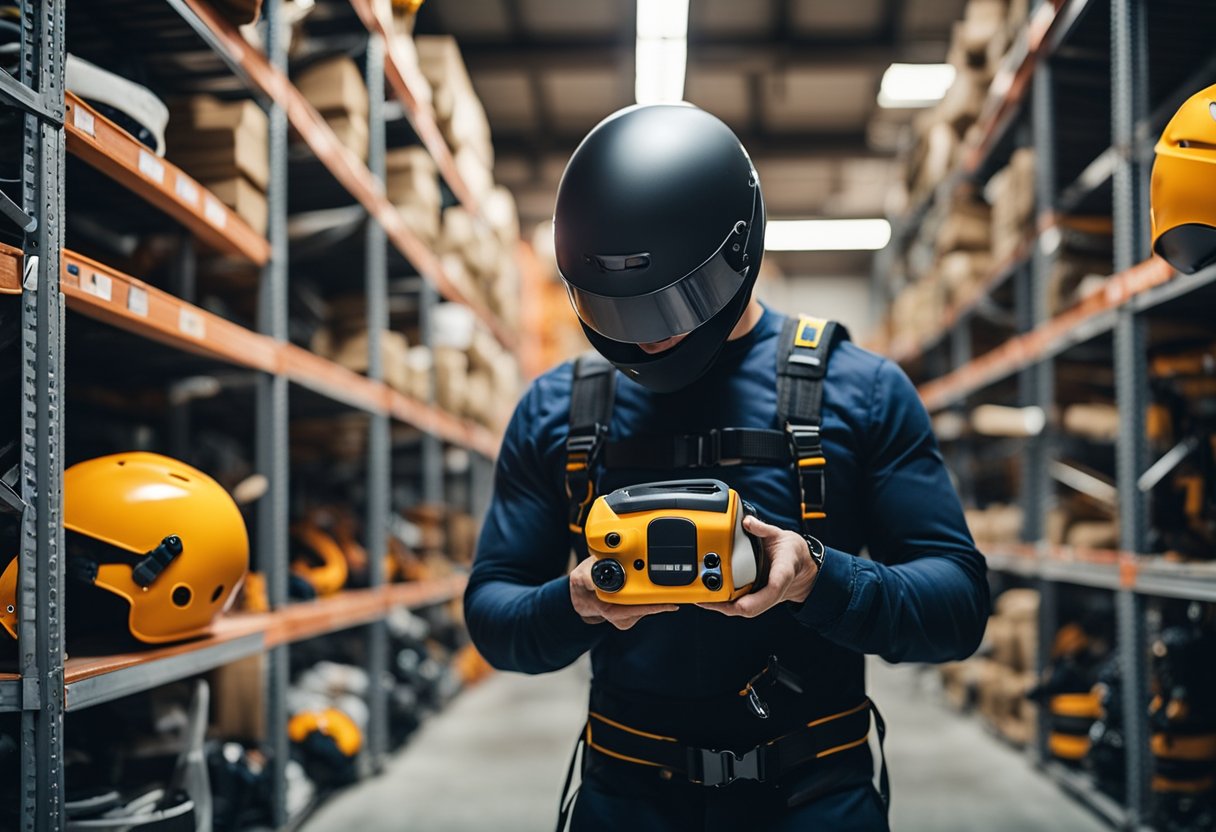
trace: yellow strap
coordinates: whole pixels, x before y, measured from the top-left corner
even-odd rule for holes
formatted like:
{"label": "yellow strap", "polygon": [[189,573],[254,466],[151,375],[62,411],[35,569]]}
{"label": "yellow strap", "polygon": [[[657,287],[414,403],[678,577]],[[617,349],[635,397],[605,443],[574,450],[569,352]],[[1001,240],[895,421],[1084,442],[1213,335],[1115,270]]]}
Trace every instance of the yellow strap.
{"label": "yellow strap", "polygon": [[632,728],[607,718],[595,712],[589,712],[590,716],[614,727],[632,734],[658,740],[674,742],[679,742],[675,739],[670,737],[655,734]]}
{"label": "yellow strap", "polygon": [[854,748],[859,746],[867,742],[869,738],[869,731],[861,739],[840,745],[833,748],[827,749],[816,754],[816,759],[822,758]]}
{"label": "yellow strap", "polygon": [[798,467],[822,467],[826,465],[826,461],[825,457],[820,456],[816,457],[807,457],[798,461]]}

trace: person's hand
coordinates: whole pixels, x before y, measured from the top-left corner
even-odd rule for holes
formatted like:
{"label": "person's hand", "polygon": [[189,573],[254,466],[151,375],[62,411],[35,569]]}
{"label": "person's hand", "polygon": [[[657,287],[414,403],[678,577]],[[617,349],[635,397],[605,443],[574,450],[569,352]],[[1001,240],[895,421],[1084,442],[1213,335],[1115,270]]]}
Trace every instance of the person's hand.
{"label": "person's hand", "polygon": [[799,534],[772,526],[752,515],[744,519],[744,530],[760,539],[769,564],[767,583],[763,588],[730,602],[718,603],[704,603],[697,605],[730,616],[755,617],[784,601],[800,603],[807,599],[818,573],[818,568],[811,556],[807,542]]}
{"label": "person's hand", "polygon": [[642,618],[652,614],[675,611],[678,607],[673,604],[651,605],[628,605],[607,603],[602,601],[597,597],[591,575],[591,568],[595,561],[592,556],[581,561],[570,574],[570,593],[573,606],[576,612],[589,624],[595,624],[607,621],[620,630],[628,630]]}

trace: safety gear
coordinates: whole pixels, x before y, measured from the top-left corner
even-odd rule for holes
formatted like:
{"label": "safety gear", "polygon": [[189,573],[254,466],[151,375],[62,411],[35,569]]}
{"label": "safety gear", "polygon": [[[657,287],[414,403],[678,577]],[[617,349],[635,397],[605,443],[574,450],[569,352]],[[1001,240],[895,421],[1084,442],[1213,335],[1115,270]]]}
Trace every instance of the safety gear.
{"label": "safety gear", "polygon": [[[147,643],[161,643],[205,635],[216,617],[227,610],[244,580],[248,566],[248,538],[244,519],[230,495],[211,477],[184,463],[152,452],[131,452],[95,458],[69,467],[63,475],[63,512],[65,529],[77,536],[68,540],[68,573],[75,581],[110,592],[129,604],[128,627],[134,638]],[[16,638],[16,600],[17,562],[15,558],[0,578],[0,625]]]}
{"label": "safety gear", "polygon": [[[742,144],[723,122],[690,104],[633,106],[609,116],[591,131],[571,156],[559,185],[554,216],[554,240],[558,266],[572,304],[593,347],[634,380],[657,392],[670,392],[691,384],[712,366],[750,300],[763,252],[765,209],[757,174]],[[680,334],[687,337],[662,353],[647,354],[637,344],[659,342]]]}
{"label": "safety gear", "polygon": [[[794,730],[740,754],[733,750],[709,749],[685,744],[677,738],[640,730],[607,718],[592,710],[579,741],[593,752],[623,763],[655,771],[659,779],[713,787],[725,787],[739,780],[774,783],[789,775],[815,765],[812,779],[799,784],[804,791],[819,793],[829,791],[841,772],[831,765],[817,767],[816,762],[867,745],[872,713],[878,736],[880,755],[885,741],[885,723],[876,707],[868,699],[858,705],[840,712],[812,719]],[[578,749],[577,745],[561,793],[557,830],[563,830],[577,794],[570,791]],[[879,791],[885,812],[890,796],[888,775],[884,754],[880,770]]]}
{"label": "safety gear", "polygon": [[165,132],[169,117],[168,107],[150,89],[69,53],[65,62],[65,85],[68,90],[88,102],[91,106],[160,156],[165,155]]}
{"label": "safety gear", "polygon": [[761,582],[764,564],[763,546],[742,528],[745,516],[755,516],[755,509],[740,498],[738,493],[719,480],[701,479],[650,483],[619,489],[595,501],[587,521],[586,536],[589,552],[597,559],[590,572],[600,601],[622,604],[698,603],[731,601],[747,593]]}
{"label": "safety gear", "polygon": [[1216,84],[1203,90],[1185,101],[1166,126],[1155,148],[1156,156],[1151,175],[1150,197],[1153,250],[1179,271],[1190,275],[1216,260],[1216,213],[1212,206],[1212,194],[1216,186]]}
{"label": "safety gear", "polygon": [[288,735],[309,774],[312,779],[320,784],[344,785],[353,782],[358,778],[356,758],[362,746],[362,732],[349,716],[337,708],[327,708],[316,710],[307,710],[296,714],[288,721]]}
{"label": "safety gear", "polygon": [[1050,659],[1041,682],[1027,693],[1027,697],[1045,707],[1049,718],[1048,750],[1054,758],[1070,764],[1079,764],[1089,754],[1091,746],[1090,729],[1103,715],[1101,691],[1097,686],[1097,668],[1100,658],[1090,635],[1077,623],[1066,623],[1056,632]]}
{"label": "safety gear", "polygon": [[341,546],[326,532],[310,520],[295,525],[292,530],[293,549],[291,565],[291,572],[305,581],[314,589],[317,596],[322,597],[338,593],[346,583],[349,572],[348,562]]}
{"label": "safety gear", "polygon": [[566,489],[569,500],[569,530],[581,535],[596,496],[595,485],[600,468],[620,468],[667,471],[747,464],[794,466],[798,473],[803,532],[814,533],[815,523],[826,518],[826,465],[821,436],[823,386],[832,349],[841,341],[850,340],[847,330],[836,322],[805,316],[785,319],[777,352],[777,397],[779,430],[725,427],[704,433],[675,436],[639,436],[613,440],[608,437],[615,396],[616,373],[605,357],[591,351],[578,358],[574,364],[566,455]]}

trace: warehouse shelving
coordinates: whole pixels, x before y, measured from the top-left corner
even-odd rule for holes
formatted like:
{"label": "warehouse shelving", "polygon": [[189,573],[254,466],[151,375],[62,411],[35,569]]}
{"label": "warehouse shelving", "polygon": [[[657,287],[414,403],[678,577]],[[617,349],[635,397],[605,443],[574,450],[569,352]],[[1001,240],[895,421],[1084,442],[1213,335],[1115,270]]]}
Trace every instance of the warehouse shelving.
{"label": "warehouse shelving", "polygon": [[[468,296],[466,289],[457,285],[446,275],[438,258],[417,235],[410,230],[399,213],[385,197],[382,185],[363,162],[341,144],[325,121],[294,86],[283,71],[273,66],[262,53],[250,47],[231,24],[200,0],[181,0],[191,11],[190,20],[204,26],[230,62],[241,66],[253,85],[284,109],[290,123],[317,157],[342,185],[378,222],[392,243],[445,298],[469,306],[506,349],[514,350],[517,339],[493,313],[481,303]],[[447,170],[449,185],[468,193],[451,165]],[[450,157],[450,152],[439,151],[439,162]],[[431,134],[429,147],[439,147],[435,136]]]}
{"label": "warehouse shelving", "polygon": [[68,152],[83,159],[180,222],[197,236],[218,250],[242,256],[259,265],[264,265],[271,255],[269,243],[203,186],[170,162],[153,154],[130,135],[69,91],[66,95],[66,132]]}
{"label": "warehouse shelving", "polygon": [[[65,39],[65,4],[23,3],[21,78],[0,77],[0,96],[25,111],[20,209],[35,222],[16,217],[26,232],[21,250],[0,244],[0,294],[15,295],[22,312],[22,451],[18,490],[25,507],[21,520],[17,671],[0,673],[0,711],[22,712],[21,825],[32,830],[63,828],[64,767],[48,764],[64,753],[63,715],[197,674],[250,655],[265,654],[267,735],[262,748],[270,760],[273,825],[285,828],[286,690],[292,644],[358,627],[368,646],[366,669],[375,679],[387,669],[389,612],[445,603],[463,592],[463,576],[401,584],[385,583],[386,543],[394,478],[392,420],[417,428],[422,447],[421,504],[448,507],[442,457],[445,444],[473,451],[471,470],[484,477],[500,438],[489,430],[387,386],[378,345],[387,325],[388,270],[390,244],[421,276],[422,342],[430,345],[428,311],[442,297],[468,305],[505,348],[514,351],[516,338],[492,312],[446,276],[437,256],[419,240],[384,196],[384,85],[386,77],[454,195],[473,211],[478,207],[459,174],[399,45],[386,52],[387,30],[364,3],[352,3],[364,17],[371,134],[367,164],[341,146],[332,131],[289,80],[277,0],[264,3],[266,52],[249,44],[203,0],[172,0],[165,4],[131,0],[93,31],[80,31],[74,48],[89,53],[135,48],[155,30],[162,54],[191,52],[189,70],[161,61],[155,72],[173,90],[254,98],[269,116],[268,228],[262,236],[169,161],[153,155],[62,86]],[[63,640],[64,539],[60,517],[65,385],[62,357],[66,332],[93,346],[110,344],[160,372],[215,365],[239,368],[239,408],[228,415],[248,421],[254,468],[268,477],[269,489],[254,507],[253,567],[265,574],[270,613],[233,613],[218,620],[212,637],[185,643],[115,653],[98,644],[65,658]],[[287,340],[288,128],[296,130],[321,165],[367,214],[362,258],[369,344],[369,370],[359,374]],[[364,515],[371,586],[311,602],[287,603],[290,408],[327,413],[349,408],[366,414],[367,446],[357,475],[366,479]],[[70,173],[118,185],[97,198],[135,198],[211,250],[263,268],[256,282],[256,314],[243,323],[203,308],[188,290],[178,294],[124,272],[97,252],[64,248],[65,159],[69,154],[83,161]],[[369,691],[368,761],[375,770],[388,750],[386,691],[377,684]],[[94,11],[80,6],[66,16],[89,20]],[[140,350],[142,341],[168,345],[172,350]]]}
{"label": "warehouse shelving", "polygon": [[[1126,797],[1118,802],[1098,790],[1085,774],[1046,761],[1042,770],[1117,828],[1140,829],[1152,825],[1151,756],[1147,723],[1148,681],[1147,606],[1152,598],[1216,602],[1216,565],[1176,561],[1149,550],[1149,507],[1136,481],[1151,462],[1144,413],[1148,401],[1147,332],[1150,320],[1176,321],[1176,314],[1210,307],[1216,268],[1182,276],[1148,251],[1148,171],[1157,134],[1180,103],[1196,91],[1216,81],[1216,64],[1200,33],[1215,15],[1211,5],[1183,0],[1040,0],[1032,10],[1023,45],[1016,46],[989,93],[979,141],[970,142],[960,166],[897,224],[892,248],[910,245],[960,187],[982,185],[1009,144],[1034,147],[1037,228],[1028,234],[1029,260],[1003,280],[984,285],[979,296],[949,310],[940,326],[916,343],[877,344],[912,372],[928,410],[962,409],[985,399],[1057,411],[1060,390],[1055,378],[1072,361],[1110,360],[1119,422],[1118,438],[1101,452],[1113,463],[1120,521],[1119,550],[1091,550],[1045,543],[1047,510],[1056,489],[1050,475],[1052,458],[1072,447],[1051,422],[1042,435],[1015,441],[969,436],[942,441],[947,460],[958,467],[961,493],[968,500],[986,459],[1010,456],[1010,441],[1021,462],[1016,497],[1023,513],[1022,544],[983,545],[991,571],[1039,588],[1040,667],[1058,625],[1057,587],[1073,585],[1110,593],[1123,678],[1122,711],[1126,728]],[[1114,249],[1110,273],[1093,292],[1059,311],[1051,311],[1050,282],[1059,246],[1046,229],[1074,215],[1112,214]],[[1018,324],[1013,336],[985,354],[973,353],[973,327],[966,315],[1008,282],[1012,282],[1012,308]],[[1048,761],[1045,720],[1041,720],[1036,757]]]}

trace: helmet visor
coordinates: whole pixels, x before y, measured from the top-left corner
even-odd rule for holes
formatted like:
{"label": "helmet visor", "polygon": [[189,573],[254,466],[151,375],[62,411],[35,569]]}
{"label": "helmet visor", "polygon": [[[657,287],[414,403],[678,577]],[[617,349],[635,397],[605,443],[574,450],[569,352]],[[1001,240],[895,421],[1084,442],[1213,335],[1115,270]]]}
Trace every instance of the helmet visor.
{"label": "helmet visor", "polygon": [[623,297],[611,297],[595,294],[566,283],[571,302],[581,320],[606,338],[627,343],[653,343],[690,332],[712,318],[735,296],[747,276],[748,268],[737,270],[729,263],[721,248],[710,260],[673,284],[646,295]]}

